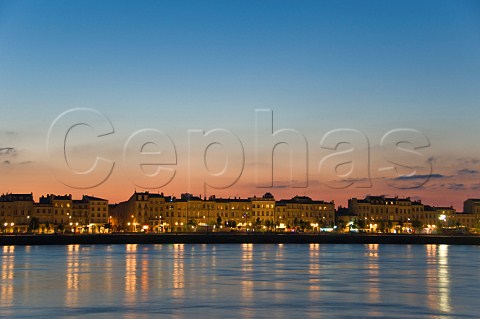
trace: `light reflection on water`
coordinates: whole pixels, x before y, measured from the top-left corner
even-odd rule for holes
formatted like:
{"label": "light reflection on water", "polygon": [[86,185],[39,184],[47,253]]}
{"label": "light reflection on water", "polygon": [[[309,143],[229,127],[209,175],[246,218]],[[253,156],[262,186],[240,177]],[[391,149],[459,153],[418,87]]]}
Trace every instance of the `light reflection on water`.
{"label": "light reflection on water", "polygon": [[1,268],[1,290],[0,303],[1,309],[6,309],[5,316],[12,315],[13,311],[14,279],[15,250],[15,246],[5,246],[1,248],[3,248],[1,261],[2,261]]}
{"label": "light reflection on water", "polygon": [[155,317],[190,318],[232,317],[253,318],[296,317],[317,318],[322,317],[457,318],[477,318],[478,302],[480,247],[435,245],[416,246],[402,245],[322,245],[318,244],[304,245],[186,245],[173,245],[107,245],[87,246],[79,245],[61,246],[1,247],[0,317],[56,316],[69,317],[83,316],[120,318]]}

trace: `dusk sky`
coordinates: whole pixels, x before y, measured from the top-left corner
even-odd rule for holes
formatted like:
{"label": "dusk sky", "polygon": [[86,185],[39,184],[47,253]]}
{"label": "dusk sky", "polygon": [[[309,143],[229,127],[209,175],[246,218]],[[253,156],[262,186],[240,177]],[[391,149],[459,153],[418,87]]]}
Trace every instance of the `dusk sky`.
{"label": "dusk sky", "polygon": [[[35,198],[48,193],[99,196],[114,202],[125,200],[136,190],[178,195],[189,190],[194,194],[245,197],[271,192],[277,198],[288,198],[298,194],[346,205],[346,198],[368,195],[410,196],[431,205],[454,206],[461,212],[464,199],[480,195],[480,1],[141,1],[0,1],[0,192],[34,193]],[[166,177],[148,180],[135,175],[134,160],[124,162],[124,146],[133,133],[145,129],[155,129],[169,136],[176,152],[175,174],[169,184]],[[52,129],[55,152],[47,154],[48,131],[58,116],[73,108],[87,108],[109,119],[115,133],[100,138],[86,125],[76,125],[65,139],[60,126],[75,125],[61,117],[59,130]],[[268,171],[273,139],[260,139],[258,157],[255,148],[256,110],[269,109],[273,111],[273,130],[286,129],[293,142],[276,148],[273,163],[273,188],[260,188],[255,175],[260,172],[263,178]],[[397,129],[406,129],[418,137],[407,149],[411,150],[426,137],[431,145],[417,150],[425,159],[410,152],[396,153],[400,162],[411,168],[397,174],[381,169],[390,165],[380,144],[384,134]],[[63,140],[70,167],[78,172],[89,170],[98,154],[116,163],[111,174],[103,183],[79,189],[75,177],[67,182],[61,170]],[[349,161],[337,173],[321,166],[322,160],[335,152],[321,146],[322,138],[334,129],[348,129],[345,139],[355,151],[338,159],[338,164]],[[226,146],[212,145],[204,156],[202,149],[214,140],[191,134],[189,155],[189,130],[209,131],[221,128]],[[308,187],[300,181],[303,144],[308,150]],[[205,190],[199,186],[208,175],[201,165],[206,157],[210,182],[231,186]],[[144,151],[162,151],[169,162],[166,138],[158,145],[147,145]],[[370,161],[363,140],[348,141],[351,130],[369,139]],[[231,136],[244,147],[244,164],[239,179],[234,183],[242,158]],[[330,182],[342,175],[353,185],[335,189]],[[408,189],[391,186],[392,182],[409,180],[419,187]],[[290,174],[290,149],[295,149],[293,169]],[[348,176],[349,165],[355,165],[355,175]],[[227,156],[230,166],[221,174]],[[156,172],[154,166],[145,168],[146,173]],[[349,150],[345,142],[336,151]],[[269,123],[259,121],[264,131]]]}

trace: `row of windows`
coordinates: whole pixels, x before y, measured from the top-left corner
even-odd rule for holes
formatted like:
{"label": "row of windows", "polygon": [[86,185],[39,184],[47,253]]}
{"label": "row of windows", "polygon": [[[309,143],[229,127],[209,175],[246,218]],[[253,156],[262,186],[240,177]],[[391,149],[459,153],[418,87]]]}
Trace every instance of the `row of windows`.
{"label": "row of windows", "polygon": [[253,203],[252,208],[274,208],[274,204],[254,204]]}
{"label": "row of windows", "polygon": [[[329,207],[323,206],[318,207],[318,209],[314,207],[308,207],[310,206],[304,207],[306,206],[302,207],[301,206],[301,210],[306,211],[317,211],[315,210],[322,211],[326,211],[328,208]],[[286,208],[284,207],[277,207],[276,211],[283,212],[287,211],[287,208]],[[288,209],[295,209],[295,208],[289,206]],[[297,209],[295,210],[298,210],[298,207]],[[333,210],[333,208],[330,209]]]}
{"label": "row of windows", "polygon": [[[97,217],[105,217],[103,218],[107,217],[107,214],[106,213],[100,214],[102,213],[97,213]],[[91,217],[95,217],[95,213],[93,213],[92,212]]]}
{"label": "row of windows", "polygon": [[263,211],[259,212],[254,212],[253,211],[252,216],[274,216],[274,212],[268,212],[270,211],[264,212],[266,211]]}
{"label": "row of windows", "polygon": [[[0,216],[5,216],[5,212],[3,211],[1,211],[0,214]],[[22,210],[20,214],[22,215],[20,216],[25,216],[25,212]],[[16,216],[18,216],[18,212],[15,210],[13,215]],[[11,211],[9,215],[8,213],[7,216],[11,216]],[[30,215],[30,212],[27,212],[27,215]]]}
{"label": "row of windows", "polygon": [[[150,206],[149,211],[163,211],[163,207],[159,207],[161,208],[159,210],[158,207],[151,207]],[[143,209],[140,207],[139,206],[139,210],[144,210],[142,211],[148,210],[146,206],[144,209]]]}

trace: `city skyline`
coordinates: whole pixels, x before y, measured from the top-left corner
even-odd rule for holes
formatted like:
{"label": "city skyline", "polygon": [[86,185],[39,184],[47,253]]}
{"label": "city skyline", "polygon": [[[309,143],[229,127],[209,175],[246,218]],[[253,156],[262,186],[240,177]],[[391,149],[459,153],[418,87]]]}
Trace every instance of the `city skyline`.
{"label": "city skyline", "polygon": [[468,198],[463,203],[463,212],[456,211],[453,207],[441,207],[409,198],[378,196],[368,195],[362,198],[348,198],[348,208],[337,205],[332,201],[297,195],[288,199],[277,198],[270,193],[246,198],[234,197],[223,198],[214,196],[204,198],[183,192],[180,196],[168,196],[163,193],[135,192],[119,203],[109,203],[108,199],[85,195],[78,199],[69,194],[64,195],[46,194],[35,201],[33,194],[0,194],[0,227],[2,233],[25,233],[38,231],[43,234],[64,232],[78,234],[121,232],[146,232],[150,233],[187,232],[207,232],[227,230],[237,231],[288,232],[306,231],[341,232],[356,230],[373,233],[411,233],[434,234],[438,232],[477,233],[480,225],[480,199]]}
{"label": "city skyline", "polygon": [[[81,195],[85,192],[118,201],[137,189],[153,192],[231,195],[244,197],[271,192],[285,198],[307,194],[315,198],[326,198],[346,207],[348,198],[374,194],[420,199],[438,206],[453,206],[460,211],[464,198],[477,198],[480,191],[480,150],[477,145],[480,92],[480,40],[480,6],[476,1],[369,2],[335,1],[234,2],[148,1],[138,4],[122,1],[116,3],[35,1],[16,2],[2,1],[0,7],[0,102],[3,111],[0,123],[0,188],[7,192],[22,193],[26,190],[41,193],[47,184],[52,193]],[[116,163],[110,176],[100,185],[85,189],[65,186],[63,178],[56,173],[58,157],[50,158],[46,145],[50,128],[62,113],[76,108],[88,108],[103,114],[111,123],[114,133],[99,139],[89,127],[77,126],[68,137],[68,153],[71,167],[80,171],[89,170],[98,151]],[[189,146],[190,130],[212,131],[222,128],[240,140],[244,151],[244,165],[237,182],[222,189],[201,189],[204,177],[190,163],[203,163],[201,153]],[[155,129],[169,136],[176,150],[175,176],[166,186],[149,189],[136,185],[142,184],[124,163],[123,152],[130,137],[143,129]],[[258,153],[263,160],[273,150],[271,145],[256,147],[256,110],[271,110],[273,121],[261,128],[273,131],[288,129],[304,136],[307,147],[307,184],[292,176],[289,149],[281,145],[274,156],[272,187],[259,187],[257,169],[269,168],[270,163],[256,160]],[[323,176],[318,167],[324,158],[336,152],[321,147],[322,138],[336,129],[356,130],[368,139],[369,158],[363,152],[345,158],[370,168],[353,177],[354,185],[336,190],[328,184],[337,177],[331,172]],[[429,146],[418,150],[431,164],[431,172],[416,171],[416,162],[398,176],[380,169],[390,165],[380,145],[385,134],[395,129],[413,129],[429,140]],[[206,162],[213,172],[221,172],[226,158],[224,149],[212,147]],[[397,178],[421,183],[416,188],[404,189],[388,185]],[[371,187],[362,181],[370,177]]]}

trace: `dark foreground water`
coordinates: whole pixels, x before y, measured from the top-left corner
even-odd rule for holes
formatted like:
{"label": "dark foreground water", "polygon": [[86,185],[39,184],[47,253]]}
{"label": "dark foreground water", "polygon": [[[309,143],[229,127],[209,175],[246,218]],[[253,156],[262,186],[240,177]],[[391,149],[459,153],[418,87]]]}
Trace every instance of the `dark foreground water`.
{"label": "dark foreground water", "polygon": [[22,317],[169,318],[337,318],[384,317],[413,318],[478,318],[480,311],[480,246],[414,245],[274,245],[249,244],[239,245],[180,245],[174,245],[16,246],[0,246],[1,277],[0,286],[0,318]]}

